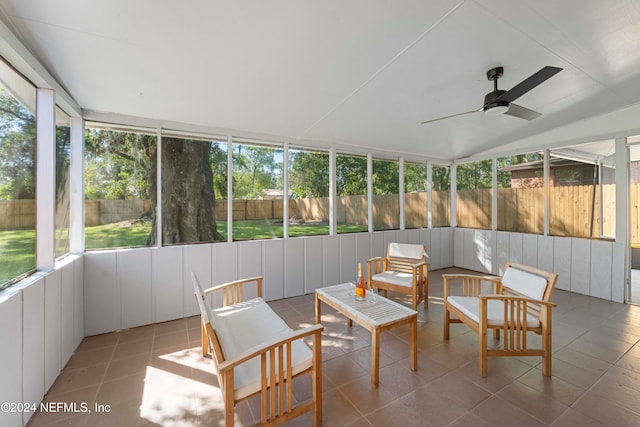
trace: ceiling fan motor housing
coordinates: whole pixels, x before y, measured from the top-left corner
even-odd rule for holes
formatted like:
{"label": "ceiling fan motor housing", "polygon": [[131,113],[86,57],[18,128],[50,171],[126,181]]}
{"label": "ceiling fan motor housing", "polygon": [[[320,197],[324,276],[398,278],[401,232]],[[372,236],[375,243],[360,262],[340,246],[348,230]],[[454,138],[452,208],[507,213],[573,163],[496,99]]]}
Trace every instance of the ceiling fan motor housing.
{"label": "ceiling fan motor housing", "polygon": [[489,115],[496,114],[501,114],[507,111],[509,107],[509,101],[501,101],[497,99],[507,91],[503,90],[495,90],[485,95],[484,102],[484,112]]}

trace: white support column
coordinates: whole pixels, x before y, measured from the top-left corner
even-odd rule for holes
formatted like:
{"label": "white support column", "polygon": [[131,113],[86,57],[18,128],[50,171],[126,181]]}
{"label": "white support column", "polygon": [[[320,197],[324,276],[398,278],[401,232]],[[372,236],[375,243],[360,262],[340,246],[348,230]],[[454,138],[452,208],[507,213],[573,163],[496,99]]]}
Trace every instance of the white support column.
{"label": "white support column", "polygon": [[289,165],[289,158],[288,154],[289,150],[289,144],[284,142],[283,165],[283,234],[284,238],[289,238],[289,233],[288,220],[289,216],[288,212],[289,208],[289,201],[288,197],[289,189],[288,177]]}
{"label": "white support column", "polygon": [[368,217],[368,232],[374,232],[373,215],[373,185],[372,181],[373,167],[373,162],[372,153],[367,153],[367,195]]}
{"label": "white support column", "polygon": [[543,193],[543,208],[544,230],[544,235],[547,236],[550,234],[550,150],[544,150],[543,175],[543,184],[544,188]]}
{"label": "white support column", "polygon": [[497,176],[497,159],[493,157],[492,162],[492,193],[491,216],[491,228],[494,232],[498,227],[498,202],[497,197],[498,193]]}
{"label": "white support column", "polygon": [[432,219],[433,221],[432,214],[432,201],[433,179],[433,165],[431,161],[428,161],[426,167],[427,192],[427,207],[426,205],[427,213],[427,228],[433,228]]}
{"label": "white support column", "polygon": [[37,130],[36,153],[36,269],[45,271],[53,269],[55,262],[55,244],[54,240],[55,230],[56,174],[56,136],[55,113],[55,92],[50,89],[37,88],[36,116]]}
{"label": "white support column", "polygon": [[156,156],[157,156],[156,187],[157,194],[156,195],[156,235],[156,247],[161,248],[163,243],[162,238],[162,217],[163,213],[162,208],[162,158],[162,129],[158,127],[156,140],[157,145]]}
{"label": "white support column", "polygon": [[603,197],[603,165],[602,160],[598,160],[597,164],[598,170],[598,182],[599,204],[598,202],[599,210],[598,214],[599,222],[599,234],[597,237],[604,237],[604,220],[603,211],[604,209],[602,201],[604,200]]}
{"label": "white support column", "polygon": [[629,233],[630,227],[630,206],[629,208],[630,190],[629,152],[625,138],[616,138],[615,143],[615,181],[616,187],[615,191],[616,201],[616,225],[615,234],[614,253],[625,253],[623,278],[624,276],[624,301],[627,302],[630,298],[630,262],[631,258],[630,237]]}
{"label": "white support column", "polygon": [[405,230],[405,211],[404,206],[405,192],[404,179],[405,181],[404,170],[405,163],[403,157],[399,157],[399,213],[400,217],[399,226],[400,230]]}
{"label": "white support column", "polygon": [[80,254],[84,252],[84,244],[85,240],[84,235],[84,120],[80,117],[70,117],[70,143],[71,147],[70,152],[70,218],[69,227],[70,253],[75,254]]}
{"label": "white support column", "polygon": [[457,225],[456,217],[457,189],[457,164],[452,164],[450,168],[450,177],[451,181],[450,188],[451,188],[450,193],[450,227],[456,227]]}
{"label": "white support column", "polygon": [[335,148],[330,148],[329,153],[329,177],[330,181],[329,186],[329,234],[333,236],[337,234],[337,192],[336,169],[336,152]]}
{"label": "white support column", "polygon": [[227,241],[232,243],[233,239],[233,223],[232,225],[233,217],[233,198],[232,177],[233,169],[232,165],[233,161],[233,147],[232,136],[228,135],[227,138],[227,237],[228,235]]}

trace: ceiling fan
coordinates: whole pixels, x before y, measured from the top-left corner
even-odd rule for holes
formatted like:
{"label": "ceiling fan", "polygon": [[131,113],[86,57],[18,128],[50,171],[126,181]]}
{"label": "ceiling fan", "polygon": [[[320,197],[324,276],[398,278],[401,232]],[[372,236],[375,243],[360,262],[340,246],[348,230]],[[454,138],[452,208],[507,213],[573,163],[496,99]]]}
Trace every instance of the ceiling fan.
{"label": "ceiling fan", "polygon": [[483,111],[488,115],[505,114],[531,121],[542,114],[513,103],[518,98],[533,89],[564,69],[550,66],[546,66],[541,69],[509,90],[499,90],[497,84],[498,79],[502,77],[504,73],[503,67],[497,67],[490,69],[487,73],[487,79],[494,82],[494,90],[484,96],[484,104],[479,109],[451,115],[421,122],[421,124],[425,124],[454,117],[473,113]]}

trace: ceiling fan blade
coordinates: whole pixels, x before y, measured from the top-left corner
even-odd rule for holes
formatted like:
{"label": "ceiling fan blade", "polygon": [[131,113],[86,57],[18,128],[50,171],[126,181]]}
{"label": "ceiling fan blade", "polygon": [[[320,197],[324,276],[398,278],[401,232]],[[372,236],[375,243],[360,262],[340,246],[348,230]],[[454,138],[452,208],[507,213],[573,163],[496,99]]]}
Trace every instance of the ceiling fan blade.
{"label": "ceiling fan blade", "polygon": [[518,84],[500,96],[496,101],[503,101],[510,102],[514,101],[518,98],[542,83],[564,69],[550,66],[546,66]]}
{"label": "ceiling fan blade", "polygon": [[450,118],[458,116],[460,116],[477,112],[482,111],[482,108],[474,110],[465,112],[464,112],[438,118],[421,122],[421,124],[425,124]]}
{"label": "ceiling fan blade", "polygon": [[521,106],[517,104],[511,103],[508,110],[504,114],[528,120],[534,119],[540,116],[541,114],[537,112]]}

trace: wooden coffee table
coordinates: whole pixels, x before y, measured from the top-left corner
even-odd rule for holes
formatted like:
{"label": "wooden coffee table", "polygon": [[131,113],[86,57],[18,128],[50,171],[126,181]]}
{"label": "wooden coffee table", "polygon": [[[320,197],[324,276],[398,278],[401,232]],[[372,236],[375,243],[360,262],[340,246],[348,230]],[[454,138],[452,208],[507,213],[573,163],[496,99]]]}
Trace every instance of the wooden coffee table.
{"label": "wooden coffee table", "polygon": [[380,334],[385,331],[408,323],[410,332],[409,337],[409,351],[410,367],[413,371],[417,370],[417,312],[409,308],[381,296],[367,293],[367,299],[363,301],[356,300],[353,291],[353,285],[347,283],[321,288],[315,290],[315,303],[316,323],[321,323],[321,302],[325,303],[344,315],[348,318],[350,327],[354,321],[372,333],[371,352],[371,384],[377,388],[379,381],[379,368]]}

